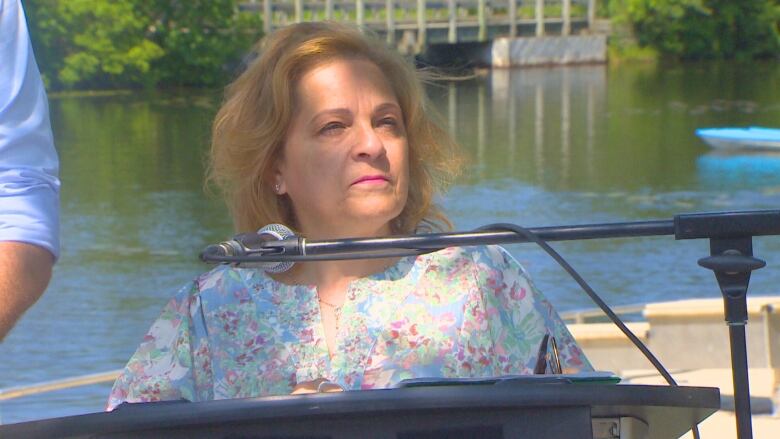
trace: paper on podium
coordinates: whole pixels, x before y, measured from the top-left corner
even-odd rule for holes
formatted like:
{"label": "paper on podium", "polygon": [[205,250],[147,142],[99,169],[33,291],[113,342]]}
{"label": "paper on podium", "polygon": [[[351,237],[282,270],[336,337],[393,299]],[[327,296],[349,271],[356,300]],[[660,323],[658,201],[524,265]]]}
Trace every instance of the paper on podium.
{"label": "paper on podium", "polygon": [[528,384],[616,384],[620,382],[621,378],[613,373],[606,371],[594,371],[566,374],[506,375],[491,377],[450,378],[434,377],[423,377],[403,380],[396,385],[397,388],[436,386],[484,385],[505,385]]}

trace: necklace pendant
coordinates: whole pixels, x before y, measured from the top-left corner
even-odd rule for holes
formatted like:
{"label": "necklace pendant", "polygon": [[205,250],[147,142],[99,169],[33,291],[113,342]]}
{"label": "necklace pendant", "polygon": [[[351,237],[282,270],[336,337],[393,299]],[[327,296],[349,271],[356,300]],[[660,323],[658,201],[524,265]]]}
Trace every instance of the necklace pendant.
{"label": "necklace pendant", "polygon": [[335,325],[336,333],[338,333],[340,328],[340,324],[342,308],[341,306],[337,306],[339,307],[334,307],[334,311]]}
{"label": "necklace pendant", "polygon": [[343,305],[337,305],[324,301],[320,299],[319,303],[333,309],[333,313],[335,321],[335,328],[337,333],[339,332],[340,322],[342,311]]}

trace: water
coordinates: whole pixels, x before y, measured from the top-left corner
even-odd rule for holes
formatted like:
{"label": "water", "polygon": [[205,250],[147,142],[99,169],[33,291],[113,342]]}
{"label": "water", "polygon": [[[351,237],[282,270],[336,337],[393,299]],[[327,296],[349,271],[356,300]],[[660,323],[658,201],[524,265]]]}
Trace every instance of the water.
{"label": "water", "polygon": [[[694,134],[695,128],[732,125],[780,126],[780,68],[776,64],[580,67],[493,71],[478,79],[430,88],[434,102],[465,148],[471,164],[442,202],[461,231],[494,222],[511,222],[528,227],[668,218],[684,212],[779,208],[780,204],[780,156],[769,154],[714,155]],[[206,268],[195,259],[198,250],[231,234],[231,224],[221,200],[202,194],[203,155],[208,143],[210,122],[219,102],[219,92],[183,91],[166,93],[52,98],[52,119],[62,166],[62,254],[48,291],[0,346],[0,388],[122,368],[164,303],[181,285]],[[695,263],[709,252],[705,241],[676,242],[670,237],[559,243],[553,244],[612,306],[696,297],[720,297],[712,274]],[[0,420],[4,423],[101,411],[111,384],[104,384],[0,402]],[[592,307],[584,293],[544,254],[526,243],[509,247],[560,311]],[[768,267],[753,274],[750,295],[776,294],[780,276],[780,238],[764,236],[754,241],[755,254],[767,261]]]}

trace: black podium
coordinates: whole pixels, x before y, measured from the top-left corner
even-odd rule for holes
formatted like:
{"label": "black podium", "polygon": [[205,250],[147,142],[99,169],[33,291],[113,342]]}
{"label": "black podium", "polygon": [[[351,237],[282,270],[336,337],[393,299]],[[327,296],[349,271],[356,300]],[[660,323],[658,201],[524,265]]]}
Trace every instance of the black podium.
{"label": "black podium", "polygon": [[715,388],[600,384],[507,384],[492,385],[441,386],[214,401],[201,403],[171,402],[123,405],[113,412],[81,415],[0,426],[0,438],[104,437],[109,438],[146,437],[184,438],[309,439],[373,438],[381,439],[550,438],[562,439],[623,438],[677,438],[720,407],[719,390]]}

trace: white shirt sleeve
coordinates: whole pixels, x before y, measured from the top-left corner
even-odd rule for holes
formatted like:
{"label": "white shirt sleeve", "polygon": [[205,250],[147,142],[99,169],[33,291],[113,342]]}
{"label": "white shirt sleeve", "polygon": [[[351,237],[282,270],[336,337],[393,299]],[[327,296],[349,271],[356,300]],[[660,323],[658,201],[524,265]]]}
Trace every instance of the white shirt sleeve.
{"label": "white shirt sleeve", "polygon": [[55,257],[59,257],[59,198],[58,157],[54,146],[46,94],[34,56],[22,7],[19,0],[0,0],[0,241],[17,241],[31,243],[49,250]]}

